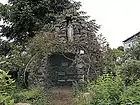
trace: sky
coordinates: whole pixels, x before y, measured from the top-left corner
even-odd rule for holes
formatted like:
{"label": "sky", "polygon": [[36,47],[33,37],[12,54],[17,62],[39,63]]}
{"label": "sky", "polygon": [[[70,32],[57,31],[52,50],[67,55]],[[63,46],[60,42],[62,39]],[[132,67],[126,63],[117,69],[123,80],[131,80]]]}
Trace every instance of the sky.
{"label": "sky", "polygon": [[[75,0],[77,1],[81,1],[82,5],[81,10],[85,11],[90,17],[91,15],[91,19],[95,19],[97,24],[101,25],[101,28],[99,33],[102,33],[104,37],[106,37],[107,40],[112,48],[117,48],[117,47],[122,45],[122,41],[135,34],[140,31],[140,14],[139,12],[140,8],[139,3],[140,5],[140,0]],[[7,0],[0,0],[1,3],[7,3]]]}

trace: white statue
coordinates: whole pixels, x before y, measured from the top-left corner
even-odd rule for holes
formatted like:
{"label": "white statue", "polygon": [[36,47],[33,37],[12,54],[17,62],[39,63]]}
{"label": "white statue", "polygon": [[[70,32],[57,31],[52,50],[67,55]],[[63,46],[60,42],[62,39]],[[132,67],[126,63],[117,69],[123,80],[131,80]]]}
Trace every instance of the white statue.
{"label": "white statue", "polygon": [[67,35],[68,41],[71,41],[72,43],[73,39],[73,30],[72,21],[71,17],[66,17],[67,23]]}

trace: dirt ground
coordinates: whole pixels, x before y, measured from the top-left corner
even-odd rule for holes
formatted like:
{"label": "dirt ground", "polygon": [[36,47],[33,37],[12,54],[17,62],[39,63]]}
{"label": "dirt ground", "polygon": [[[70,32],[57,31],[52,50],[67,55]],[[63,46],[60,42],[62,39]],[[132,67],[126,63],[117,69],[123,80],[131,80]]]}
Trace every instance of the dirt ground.
{"label": "dirt ground", "polygon": [[64,87],[55,87],[51,89],[50,88],[51,96],[52,105],[74,105],[74,102],[72,88],[70,87],[66,87],[62,86]]}

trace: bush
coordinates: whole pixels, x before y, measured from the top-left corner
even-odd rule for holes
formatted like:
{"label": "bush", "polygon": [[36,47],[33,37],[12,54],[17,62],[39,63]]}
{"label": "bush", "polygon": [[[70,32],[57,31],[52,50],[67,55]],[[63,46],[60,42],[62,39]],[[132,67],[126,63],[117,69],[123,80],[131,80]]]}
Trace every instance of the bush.
{"label": "bush", "polygon": [[34,105],[48,105],[48,102],[46,97],[45,94],[44,94],[42,89],[36,88],[32,88],[34,89],[28,89],[20,90],[16,90],[19,91],[14,94],[14,98],[16,103],[20,102],[33,104]]}
{"label": "bush", "polygon": [[132,61],[128,61],[121,66],[120,69],[121,69],[120,74],[122,78],[125,82],[126,85],[130,85],[134,83],[136,81],[138,80],[136,79],[140,79],[140,61],[136,60],[130,60]]}
{"label": "bush", "polygon": [[126,91],[125,89],[121,96],[121,101],[122,99],[121,105],[140,105],[140,80],[138,80],[132,85],[127,87]]}
{"label": "bush", "polygon": [[127,86],[126,87],[119,76],[114,77],[109,75],[105,75],[99,78],[88,86],[88,92],[84,94],[81,93],[78,98],[79,98],[78,103],[79,101],[78,105],[140,105],[140,78],[131,85]]}
{"label": "bush", "polygon": [[8,72],[6,72],[0,69],[0,105],[14,105],[14,100],[12,99],[10,94],[12,89],[14,88],[13,84],[14,82],[11,78],[10,80],[10,75],[9,77]]}
{"label": "bush", "polygon": [[14,105],[14,101],[15,103],[19,102],[23,102],[28,103],[35,105],[48,105],[48,102],[45,100],[47,100],[45,94],[44,94],[42,89],[36,89],[38,88],[32,89],[16,89],[14,85],[13,86],[14,82],[11,78],[10,80],[10,76],[7,74],[9,73],[2,70],[0,70],[0,105]]}
{"label": "bush", "polygon": [[90,96],[88,92],[86,91],[88,91],[87,87],[83,86],[81,88],[81,86],[77,84],[76,83],[73,87],[74,92],[75,100],[74,100],[76,105],[88,105],[90,102]]}
{"label": "bush", "polygon": [[120,77],[118,76],[114,77],[109,75],[104,75],[92,83],[90,84],[89,88],[89,92],[91,96],[91,104],[89,105],[119,105],[121,101],[120,98],[120,96],[123,90],[124,86],[122,81]]}

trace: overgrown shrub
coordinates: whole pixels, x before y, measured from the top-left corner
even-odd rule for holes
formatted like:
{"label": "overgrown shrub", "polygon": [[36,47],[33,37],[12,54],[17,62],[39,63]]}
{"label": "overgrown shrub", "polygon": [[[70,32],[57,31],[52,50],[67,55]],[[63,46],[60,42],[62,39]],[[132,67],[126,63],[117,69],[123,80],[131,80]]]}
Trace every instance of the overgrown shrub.
{"label": "overgrown shrub", "polygon": [[17,91],[14,95],[15,102],[18,103],[18,102],[29,103],[35,105],[49,105],[47,100],[47,96],[46,98],[45,94],[42,89],[36,88],[32,88],[34,89],[29,89],[17,90]]}
{"label": "overgrown shrub", "polygon": [[6,72],[0,69],[0,105],[14,105],[14,101],[11,96],[10,93],[13,93],[11,92],[14,87],[13,84],[14,82],[11,78],[10,80],[10,75],[9,77],[8,72]]}
{"label": "overgrown shrub", "polygon": [[126,85],[130,85],[134,83],[136,81],[138,80],[136,79],[140,79],[140,61],[136,60],[130,60],[132,61],[128,61],[121,66],[120,69],[120,74],[122,78],[125,82]]}
{"label": "overgrown shrub", "polygon": [[120,98],[120,96],[123,90],[124,86],[122,81],[120,77],[118,76],[114,77],[110,75],[106,74],[108,75],[103,75],[103,76],[99,78],[95,81],[89,85],[89,92],[91,96],[91,105],[119,105],[121,101]]}
{"label": "overgrown shrub", "polygon": [[103,76],[98,78],[97,80],[92,82],[88,87],[88,92],[84,93],[80,92],[77,99],[79,99],[78,102],[79,102],[78,105],[140,105],[140,79],[139,79],[132,84],[128,86],[126,86],[119,76],[114,77],[109,75],[103,75]]}
{"label": "overgrown shrub", "polygon": [[122,100],[121,105],[140,105],[140,80],[138,80],[134,83],[133,84],[133,85],[127,87],[124,91],[121,96],[121,102]]}
{"label": "overgrown shrub", "polygon": [[[89,97],[90,95],[87,95],[87,94],[89,94],[87,91],[88,91],[88,88],[84,86],[80,86],[81,85],[75,84],[73,85],[74,95],[75,96],[75,103],[76,105],[88,105],[90,103],[90,97]],[[86,94],[86,95],[85,94]],[[86,96],[87,96],[87,97]]]}

